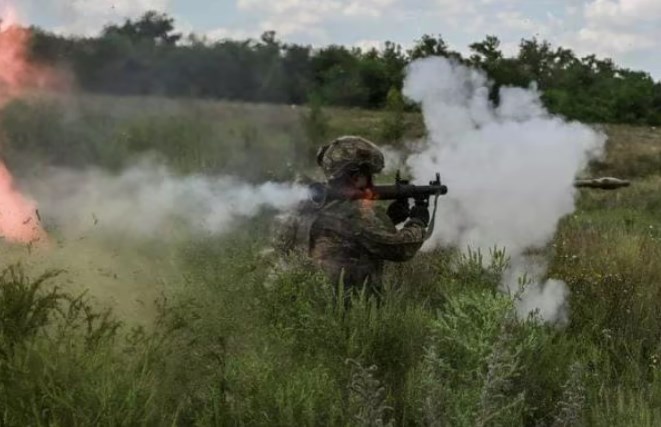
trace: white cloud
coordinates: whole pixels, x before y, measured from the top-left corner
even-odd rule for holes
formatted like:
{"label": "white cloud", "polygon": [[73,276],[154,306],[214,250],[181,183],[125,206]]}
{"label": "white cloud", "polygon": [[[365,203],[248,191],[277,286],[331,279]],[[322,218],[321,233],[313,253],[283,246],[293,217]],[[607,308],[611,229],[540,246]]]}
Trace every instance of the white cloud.
{"label": "white cloud", "polygon": [[501,22],[501,24],[510,29],[522,31],[534,31],[539,29],[539,24],[533,20],[527,17],[518,11],[504,11],[496,14],[496,18]]}
{"label": "white cloud", "polygon": [[250,31],[240,29],[219,27],[205,32],[205,33],[202,35],[211,41],[218,41],[226,39],[237,40],[246,40],[251,38],[256,39],[260,35]]}
{"label": "white cloud", "polygon": [[521,0],[430,0],[438,11],[444,16],[451,17],[477,15],[479,14],[487,8],[494,10],[497,8],[501,8],[503,10],[508,10],[517,3],[521,2]]}
{"label": "white cloud", "polygon": [[[545,21],[539,20],[525,14],[519,11],[506,9],[505,10],[489,14],[487,13],[477,13],[471,16],[453,20],[455,28],[459,29],[465,33],[471,38],[471,42],[483,40],[486,35],[494,35],[501,40],[501,47],[505,45],[509,48],[512,44],[518,46],[520,38],[541,37],[545,38],[556,30],[557,26],[557,22],[547,16]],[[462,47],[459,47],[459,51],[462,52]],[[511,50],[503,53],[510,53]]]}
{"label": "white cloud", "polygon": [[476,13],[477,9],[475,4],[471,1],[449,0],[435,0],[436,5],[441,13],[446,16],[451,17],[455,17],[460,15],[464,15]]}
{"label": "white cloud", "polygon": [[607,29],[595,28],[584,28],[579,30],[575,38],[575,42],[578,48],[607,56],[618,55],[637,50],[640,51],[654,48],[657,44],[656,40],[647,35],[619,31],[611,31]]}
{"label": "white cloud", "polygon": [[340,11],[347,15],[370,16],[383,13],[385,8],[391,6],[400,0],[273,0],[269,1],[257,0],[237,0],[237,7],[242,10],[257,11],[279,14],[294,12],[303,10],[312,11],[316,11],[321,14]]}
{"label": "white cloud", "polygon": [[622,32],[613,32],[605,30],[592,30],[585,28],[578,33],[581,40],[589,42],[599,50],[607,51],[611,51],[615,53],[623,53],[635,50],[645,50],[650,49],[656,46],[657,42],[654,38],[643,34],[639,34]]}
{"label": "white cloud", "polygon": [[381,17],[397,3],[402,0],[273,0],[269,1],[257,0],[237,0],[237,7],[241,10],[262,15],[262,19],[259,25],[260,30],[274,30],[284,37],[293,34],[302,34],[311,35],[319,39],[325,38],[326,32],[322,25],[329,21],[341,18],[360,19],[377,18]]}
{"label": "white cloud", "polygon": [[533,17],[516,6],[523,0],[428,0],[433,2],[433,9],[428,10],[426,14],[432,14],[438,17],[443,24],[443,34],[457,32],[469,35],[476,41],[481,39],[487,34],[507,37],[515,33],[517,38],[546,33],[550,31],[550,25],[544,23],[537,17]]}
{"label": "white cloud", "polygon": [[661,1],[657,0],[593,0],[585,6],[585,16],[588,22],[597,25],[628,25],[641,22],[648,22],[657,21],[661,16]]}
{"label": "white cloud", "polygon": [[657,24],[661,16],[661,1],[657,0],[592,0],[585,4],[583,11],[583,22],[580,28],[562,37],[561,41],[571,46],[579,52],[586,53],[594,53],[600,56],[617,57],[628,53],[652,51],[660,45],[658,41],[661,36],[661,27]]}
{"label": "white cloud", "polygon": [[263,16],[259,26],[262,31],[273,30],[280,35],[286,36],[297,33],[302,33],[319,36],[323,32],[318,25],[327,18],[341,11],[342,3],[338,1],[330,1],[314,0],[310,1],[300,0],[274,0],[270,1],[254,0],[238,0],[237,7],[241,10],[257,13]]}
{"label": "white cloud", "polygon": [[386,12],[388,8],[392,7],[396,0],[355,0],[349,2],[343,9],[343,13],[348,16],[363,17],[372,17],[374,18],[382,16]]}
{"label": "white cloud", "polygon": [[343,5],[344,1],[336,0],[273,0],[269,1],[257,0],[238,0],[237,7],[243,10],[267,12],[273,14],[283,14],[292,12],[303,11],[312,12],[316,11],[321,14],[339,10]]}
{"label": "white cloud", "polygon": [[137,15],[147,10],[151,9],[162,10],[166,8],[169,0],[98,0],[94,1],[76,0],[61,2],[58,3],[66,5],[74,11],[82,16],[96,17],[97,16],[116,16],[129,17]]}
{"label": "white cloud", "polygon": [[113,22],[120,22],[128,18],[132,19],[140,16],[150,10],[155,10],[160,12],[167,11],[170,5],[170,0],[21,0],[18,9],[28,16],[39,12],[40,8],[47,8],[55,11],[60,22],[54,31],[67,34],[73,33],[90,35],[98,33],[104,25]]}
{"label": "white cloud", "polygon": [[354,43],[353,46],[359,48],[364,51],[368,51],[372,49],[382,50],[384,47],[384,42],[379,40],[375,40],[363,39],[365,40],[360,40]]}
{"label": "white cloud", "polygon": [[275,30],[280,35],[285,36],[301,33],[318,37],[324,36],[327,33],[319,26],[322,20],[322,17],[311,12],[307,11],[299,11],[290,15],[277,15],[265,20],[260,23],[259,28],[263,31]]}

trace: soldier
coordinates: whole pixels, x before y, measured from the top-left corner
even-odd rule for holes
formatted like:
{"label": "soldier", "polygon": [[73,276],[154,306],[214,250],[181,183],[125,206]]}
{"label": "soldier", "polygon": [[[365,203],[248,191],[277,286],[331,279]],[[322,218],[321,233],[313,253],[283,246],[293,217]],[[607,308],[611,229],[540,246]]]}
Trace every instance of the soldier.
{"label": "soldier", "polygon": [[[372,200],[335,200],[319,206],[307,201],[284,222],[276,235],[275,248],[281,253],[287,253],[296,248],[303,251],[317,263],[334,284],[342,281],[346,290],[360,290],[365,285],[369,292],[377,295],[381,292],[384,261],[402,262],[411,259],[421,247],[425,239],[430,217],[428,206],[418,204],[410,208],[407,200],[398,200],[391,203],[386,212],[377,208]],[[373,184],[373,176],[384,168],[384,156],[375,144],[361,137],[344,136],[319,149],[317,161],[328,181],[328,186],[340,189],[347,186],[362,190],[369,189]],[[395,226],[405,222],[400,231]]]}

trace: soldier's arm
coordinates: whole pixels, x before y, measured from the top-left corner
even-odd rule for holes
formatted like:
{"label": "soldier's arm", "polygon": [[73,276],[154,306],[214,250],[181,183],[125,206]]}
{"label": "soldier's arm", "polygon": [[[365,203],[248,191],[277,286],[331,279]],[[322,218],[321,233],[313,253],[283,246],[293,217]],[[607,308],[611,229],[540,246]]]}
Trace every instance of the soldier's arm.
{"label": "soldier's arm", "polygon": [[424,226],[421,222],[414,220],[408,221],[401,230],[398,230],[389,223],[384,221],[378,217],[375,216],[359,224],[356,231],[359,242],[375,257],[390,261],[401,262],[411,259],[419,250],[424,242],[426,232]]}
{"label": "soldier's arm", "polygon": [[385,214],[378,213],[371,209],[361,210],[355,202],[345,202],[332,209],[326,210],[321,216],[316,225],[318,230],[326,229],[360,245],[374,257],[386,260],[400,262],[410,260],[420,248],[424,242],[426,232],[423,224],[416,220],[409,220],[399,232]]}

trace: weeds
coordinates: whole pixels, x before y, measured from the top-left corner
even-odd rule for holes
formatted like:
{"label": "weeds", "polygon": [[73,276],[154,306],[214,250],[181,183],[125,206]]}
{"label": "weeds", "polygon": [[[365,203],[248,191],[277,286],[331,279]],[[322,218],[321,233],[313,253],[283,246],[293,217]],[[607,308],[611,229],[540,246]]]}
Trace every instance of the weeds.
{"label": "weeds", "polygon": [[44,291],[44,283],[57,276],[59,272],[48,272],[33,281],[26,278],[19,266],[11,266],[0,274],[0,357],[6,360],[13,356],[15,347],[32,339],[49,323],[60,307],[60,303],[67,297],[56,289]]}
{"label": "weeds", "polygon": [[353,373],[349,387],[351,394],[351,401],[350,406],[355,408],[349,412],[356,414],[352,417],[360,426],[371,427],[375,427],[394,426],[394,420],[385,421],[388,419],[388,412],[393,410],[385,404],[385,396],[386,390],[374,376],[377,369],[374,365],[366,369],[354,360],[347,360],[347,364],[352,366]]}
{"label": "weeds", "polygon": [[561,400],[557,403],[557,413],[553,422],[552,427],[566,427],[579,426],[583,424],[583,413],[586,401],[584,382],[584,370],[580,364],[576,363],[571,366],[569,378],[563,387],[563,392]]}
{"label": "weeds", "polygon": [[[71,295],[58,286],[61,276],[55,271],[31,279],[16,265],[0,274],[0,425],[224,425],[287,426],[293,425],[560,426],[592,425],[625,426],[660,424],[661,287],[661,231],[657,149],[650,130],[624,130],[609,129],[616,138],[600,171],[639,177],[632,187],[616,193],[580,192],[579,211],[563,220],[554,241],[545,251],[551,254],[549,276],[566,282],[571,291],[569,324],[558,330],[531,319],[516,319],[513,298],[498,291],[508,264],[505,248],[486,253],[446,249],[420,254],[412,262],[388,265],[384,296],[379,305],[365,293],[350,296],[350,309],[339,303],[335,286],[303,259],[291,258],[284,268],[265,254],[268,214],[245,223],[231,236],[176,242],[182,281],[169,290],[156,323],[140,329],[120,322],[85,295]],[[61,99],[14,103],[2,116],[7,157],[15,163],[28,153],[50,163],[74,167],[92,164],[111,169],[121,168],[133,155],[156,152],[178,172],[230,173],[255,179],[288,178],[297,165],[296,153],[313,151],[322,134],[357,133],[376,139],[383,128],[383,114],[325,109],[308,136],[298,111],[286,107],[203,104],[166,101],[124,100],[121,108],[110,108],[115,99],[89,98],[76,108]],[[404,120],[406,137],[420,132],[420,119],[406,115]]]}
{"label": "weeds", "polygon": [[487,369],[480,395],[476,421],[476,426],[503,425],[512,424],[513,421],[519,421],[515,424],[521,424],[521,413],[524,406],[525,392],[515,393],[513,382],[520,373],[519,358],[520,349],[513,346],[514,339],[511,329],[515,327],[511,319],[505,318],[501,327],[500,335],[486,361]]}
{"label": "weeds", "polygon": [[156,425],[163,419],[152,402],[154,390],[153,360],[147,357],[149,345],[146,340],[133,342],[141,350],[133,357],[124,357],[118,347],[118,323],[112,319],[109,313],[98,312],[82,297],[75,297],[52,288],[51,282],[57,277],[57,273],[47,273],[33,280],[24,275],[19,267],[15,266],[5,270],[0,278],[0,299],[2,303],[2,355],[0,362],[0,420],[3,425],[93,425],[100,424],[124,425],[139,423]]}

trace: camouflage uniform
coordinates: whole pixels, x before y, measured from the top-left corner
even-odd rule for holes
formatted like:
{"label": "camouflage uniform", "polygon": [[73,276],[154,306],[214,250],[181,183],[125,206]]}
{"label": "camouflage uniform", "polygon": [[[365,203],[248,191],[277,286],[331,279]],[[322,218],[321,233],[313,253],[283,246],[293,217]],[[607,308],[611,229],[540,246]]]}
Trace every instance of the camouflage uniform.
{"label": "camouflage uniform", "polygon": [[[282,254],[298,248],[311,257],[323,270],[334,284],[342,280],[346,288],[361,288],[364,284],[373,292],[380,293],[384,261],[402,262],[411,259],[424,243],[426,232],[424,222],[410,218],[400,231],[382,209],[376,207],[373,200],[335,200],[320,206],[305,202],[283,222],[276,235],[275,248]],[[349,168],[363,163],[372,167],[370,172],[377,173],[383,168],[383,157],[378,148],[368,141],[357,137],[344,137],[321,149],[318,161],[329,180],[337,179]]]}

